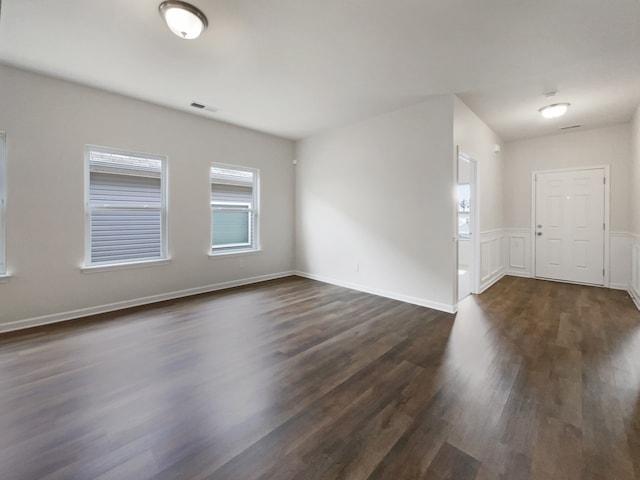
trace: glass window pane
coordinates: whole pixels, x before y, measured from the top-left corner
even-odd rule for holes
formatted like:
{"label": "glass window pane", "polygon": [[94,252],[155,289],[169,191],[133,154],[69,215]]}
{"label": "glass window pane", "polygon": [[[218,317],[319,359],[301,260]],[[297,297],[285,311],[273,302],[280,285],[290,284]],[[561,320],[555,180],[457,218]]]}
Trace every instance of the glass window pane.
{"label": "glass window pane", "polygon": [[94,210],[91,214],[91,262],[96,263],[132,261],[144,259],[161,258],[162,254],[161,241],[162,237],[161,218],[161,212],[157,210],[139,209],[140,210],[129,209],[125,210]]}
{"label": "glass window pane", "polygon": [[87,196],[88,204],[88,241],[87,264],[113,264],[160,259],[166,256],[165,234],[166,206],[164,179],[165,161],[163,157],[126,152],[108,148],[88,146],[86,150],[86,158],[88,174]]}
{"label": "glass window pane", "polygon": [[245,184],[252,185],[254,181],[254,172],[246,170],[226,168],[218,166],[212,166],[210,173],[212,183]]}
{"label": "glass window pane", "polygon": [[0,132],[0,275],[6,274],[5,247],[5,215],[4,211],[5,207],[5,194],[6,182],[5,159],[5,136],[4,132]]}
{"label": "glass window pane", "polygon": [[257,195],[259,171],[244,167],[236,167],[220,164],[212,164],[210,170],[212,219],[211,224],[211,242],[212,250],[245,250],[255,247],[257,231],[257,225],[254,226],[258,204]]}
{"label": "glass window pane", "polygon": [[458,218],[458,236],[463,239],[468,239],[470,232],[470,213],[459,213]]}
{"label": "glass window pane", "polygon": [[95,149],[89,152],[89,163],[91,172],[104,172],[108,173],[154,177],[160,178],[162,169],[162,160],[155,158],[149,158],[133,154],[117,153]]}
{"label": "glass window pane", "polygon": [[161,181],[160,177],[155,178],[130,175],[90,172],[90,201],[92,205],[129,206],[145,207],[144,206],[160,207],[162,203],[162,194]]}
{"label": "glass window pane", "polygon": [[471,197],[470,184],[458,184],[457,187],[458,211],[461,212],[470,212],[470,203]]}
{"label": "glass window pane", "polygon": [[250,245],[250,212],[226,211],[212,211],[212,246],[217,247],[228,245]]}

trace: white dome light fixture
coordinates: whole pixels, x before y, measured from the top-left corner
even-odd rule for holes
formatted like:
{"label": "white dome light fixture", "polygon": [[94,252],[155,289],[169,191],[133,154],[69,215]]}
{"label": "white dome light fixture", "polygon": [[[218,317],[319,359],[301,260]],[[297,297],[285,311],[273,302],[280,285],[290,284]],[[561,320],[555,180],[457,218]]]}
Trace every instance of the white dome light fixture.
{"label": "white dome light fixture", "polygon": [[205,15],[196,7],[186,2],[174,0],[163,1],[159,6],[159,11],[171,31],[176,35],[185,39],[195,39],[203,32],[208,25],[208,21]]}
{"label": "white dome light fixture", "polygon": [[550,119],[559,117],[563,115],[567,112],[570,103],[558,103],[552,104],[541,108],[539,111],[544,118]]}

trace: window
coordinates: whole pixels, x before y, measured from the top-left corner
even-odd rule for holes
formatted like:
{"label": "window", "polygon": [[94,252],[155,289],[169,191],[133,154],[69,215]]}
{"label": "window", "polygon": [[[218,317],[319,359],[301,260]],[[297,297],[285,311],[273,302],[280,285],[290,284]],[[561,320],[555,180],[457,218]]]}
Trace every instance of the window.
{"label": "window", "polygon": [[6,178],[5,155],[5,150],[6,138],[4,132],[0,132],[0,276],[5,275],[7,270],[6,268],[5,225],[5,214],[6,192]]}
{"label": "window", "polygon": [[210,170],[211,190],[211,253],[244,250],[255,250],[257,243],[257,205],[258,171],[253,169],[213,164]]}
{"label": "window", "polygon": [[87,212],[86,266],[108,265],[166,259],[166,204],[165,157],[126,152],[100,147],[88,146],[86,150],[87,174],[86,204]]}
{"label": "window", "polygon": [[458,202],[458,235],[460,239],[470,239],[470,207],[471,193],[470,184],[458,184],[457,188]]}

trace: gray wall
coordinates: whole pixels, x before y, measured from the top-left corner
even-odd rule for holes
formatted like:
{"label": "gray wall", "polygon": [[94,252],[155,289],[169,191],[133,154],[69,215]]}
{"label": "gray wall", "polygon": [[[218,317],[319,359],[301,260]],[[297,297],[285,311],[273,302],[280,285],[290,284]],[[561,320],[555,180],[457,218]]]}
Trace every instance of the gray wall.
{"label": "gray wall", "polygon": [[631,158],[629,182],[629,187],[630,197],[629,201],[630,207],[630,222],[629,231],[639,237],[640,235],[640,104],[636,111],[632,122],[631,143]]}
{"label": "gray wall", "polygon": [[529,228],[531,224],[531,172],[536,171],[607,165],[611,165],[611,231],[628,232],[629,218],[629,189],[630,129],[629,123],[608,127],[562,134],[512,142],[505,145],[505,170],[504,174],[505,196],[505,222],[507,226]]}
{"label": "gray wall", "polygon": [[455,245],[452,240],[455,225],[454,204],[453,95],[431,97],[425,102],[307,138],[298,143],[296,175],[296,222],[297,270],[315,278],[449,311],[453,304],[455,258]]}
{"label": "gray wall", "polygon": [[479,203],[480,207],[478,233],[504,228],[503,215],[503,178],[504,164],[503,153],[494,151],[494,145],[502,146],[502,140],[456,96],[454,102],[454,143],[459,147],[461,152],[466,154],[477,162]]}
{"label": "gray wall", "polygon": [[[7,209],[7,261],[10,280],[0,284],[0,329],[9,322],[59,314],[151,296],[251,278],[275,275],[293,270],[294,142],[287,140],[153,105],[128,98],[0,65],[0,130],[6,131],[8,188]],[[81,273],[84,257],[84,144],[92,144],[168,156],[168,228],[170,264],[165,265],[95,273]],[[262,251],[243,256],[207,257],[210,236],[209,203],[210,188],[209,168],[211,161],[259,168],[261,173],[260,220]]]}

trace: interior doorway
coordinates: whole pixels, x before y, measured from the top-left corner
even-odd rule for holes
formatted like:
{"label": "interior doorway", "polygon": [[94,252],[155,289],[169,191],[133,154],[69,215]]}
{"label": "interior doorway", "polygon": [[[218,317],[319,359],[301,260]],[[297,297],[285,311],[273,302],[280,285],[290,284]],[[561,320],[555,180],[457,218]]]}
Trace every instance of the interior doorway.
{"label": "interior doorway", "polygon": [[604,167],[544,172],[534,173],[534,224],[535,276],[541,278],[586,284],[605,285],[605,259],[608,224],[606,217],[608,197],[606,193],[606,172]]}
{"label": "interior doorway", "polygon": [[477,223],[476,176],[476,162],[464,153],[459,152],[458,156],[457,181],[457,190],[456,194],[457,204],[457,238],[458,242],[457,283],[457,300],[460,301],[476,291],[476,228]]}

